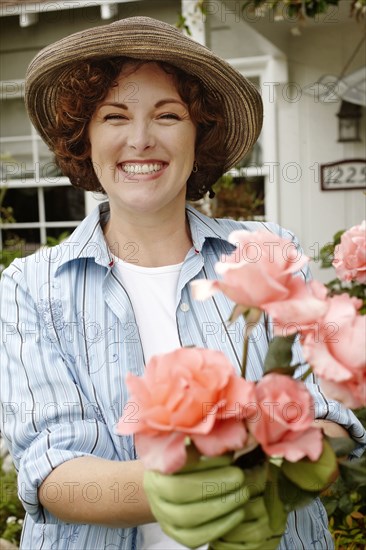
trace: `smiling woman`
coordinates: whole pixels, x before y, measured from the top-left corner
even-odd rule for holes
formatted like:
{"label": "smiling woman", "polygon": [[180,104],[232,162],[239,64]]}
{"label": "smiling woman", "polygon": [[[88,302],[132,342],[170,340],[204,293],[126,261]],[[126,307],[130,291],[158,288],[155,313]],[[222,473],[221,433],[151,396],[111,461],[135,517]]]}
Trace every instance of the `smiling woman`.
{"label": "smiling woman", "polygon": [[[114,548],[118,550],[183,548],[163,532],[159,524],[167,526],[178,522],[187,536],[178,540],[194,547],[191,528],[209,532],[215,538],[231,539],[233,528],[254,521],[256,543],[235,544],[235,550],[274,548],[279,542],[270,529],[267,512],[254,501],[246,502],[250,483],[238,466],[227,467],[226,457],[204,464],[203,470],[194,474],[195,494],[200,496],[203,483],[220,484],[222,492],[215,505],[200,499],[183,515],[176,476],[167,476],[166,487],[174,505],[151,511],[149,487],[144,482],[145,469],[137,454],[132,434],[118,436],[115,425],[128,404],[127,373],[141,376],[150,357],[189,346],[222,351],[222,362],[212,351],[219,380],[227,360],[240,372],[245,319],[238,320],[233,331],[225,324],[233,305],[223,294],[204,303],[192,300],[191,280],[215,278],[215,266],[224,253],[229,254],[235,249],[227,237],[234,230],[271,232],[297,243],[294,235],[273,223],[237,222],[227,219],[210,219],[185,203],[187,199],[198,199],[209,193],[216,180],[245,156],[257,140],[262,125],[262,103],[258,90],[223,59],[164,22],[142,17],[133,17],[73,34],[40,51],[28,67],[25,98],[30,119],[47,145],[55,153],[58,165],[76,187],[106,193],[106,200],[61,244],[12,263],[2,274],[0,312],[5,337],[1,349],[1,398],[5,406],[1,429],[18,471],[19,495],[27,512],[21,545],[23,549],[70,550]],[[333,547],[323,507],[316,499],[305,508],[291,513],[279,549]],[[315,416],[339,422],[361,441],[363,430],[352,413],[325,399],[315,383],[308,382],[315,399]],[[252,381],[262,378],[269,337],[263,322],[260,338],[250,348],[246,378]],[[240,481],[239,499],[232,499],[228,479]],[[167,390],[162,376],[150,390],[159,394]],[[302,363],[300,346],[293,344],[294,362]],[[199,381],[204,400],[207,375],[202,374]],[[194,371],[201,372],[198,353],[194,354]],[[184,394],[184,379],[171,379]],[[188,401],[183,407],[188,417],[193,413]],[[191,498],[190,483],[182,492]]]}
{"label": "smiling woman", "polygon": [[[103,101],[98,105],[89,125],[90,156],[93,167],[103,188],[108,195],[111,211],[119,223],[130,223],[129,217],[137,217],[141,211],[148,215],[159,210],[162,215],[167,207],[172,215],[179,216],[184,210],[186,191],[186,183],[192,171],[195,158],[196,129],[186,105],[178,93],[173,77],[156,64],[144,64],[134,71],[130,63],[123,70]],[[133,99],[130,98],[129,88],[134,88]],[[109,229],[114,220],[112,214]]]}
{"label": "smiling woman", "polygon": [[63,78],[57,93],[57,125],[48,127],[48,132],[54,141],[53,147],[57,162],[64,174],[68,176],[73,184],[87,190],[104,191],[92,165],[89,152],[88,124],[96,109],[106,98],[107,92],[115,100],[116,82],[122,72],[128,80],[123,91],[123,99],[130,107],[137,103],[138,86],[132,74],[144,65],[152,64],[161,69],[174,87],[174,93],[186,106],[197,131],[196,154],[195,158],[200,170],[191,174],[187,182],[187,200],[198,200],[209,190],[221,174],[226,161],[224,136],[225,132],[225,120],[221,105],[210,91],[205,90],[198,79],[165,62],[156,63],[121,57],[102,61],[95,60],[75,65]]}

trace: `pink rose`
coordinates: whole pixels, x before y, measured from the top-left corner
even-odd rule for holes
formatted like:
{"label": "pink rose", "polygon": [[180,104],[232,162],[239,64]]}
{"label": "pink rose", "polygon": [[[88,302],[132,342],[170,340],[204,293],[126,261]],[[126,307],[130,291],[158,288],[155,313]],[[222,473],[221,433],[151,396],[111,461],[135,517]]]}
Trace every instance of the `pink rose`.
{"label": "pink rose", "polygon": [[[233,367],[222,352],[196,348],[183,348],[169,353],[152,357],[147,365],[143,378],[129,374],[125,379],[130,392],[130,400],[125,409],[125,413],[118,423],[117,431],[122,434],[135,434],[135,441],[137,452],[147,468],[158,470],[164,473],[171,473],[183,467],[186,461],[185,439],[188,436],[203,455],[214,456],[222,454],[228,451],[242,449],[248,436],[243,419],[247,412],[246,403],[254,401],[254,383],[248,382],[236,375]],[[131,416],[131,406],[136,413]]]}
{"label": "pink rose", "polygon": [[366,283],[366,219],[361,224],[352,227],[342,234],[340,244],[335,247],[333,264],[338,278],[344,281],[356,281],[360,283]]}
{"label": "pink rose", "polygon": [[329,306],[327,299],[327,289],[323,284],[317,281],[311,281],[305,285],[303,280],[298,277],[294,277],[288,284],[289,295],[286,299],[263,305],[263,309],[273,318],[274,335],[285,336],[297,332],[304,333],[312,328],[319,318],[324,316]]}
{"label": "pink rose", "polygon": [[308,261],[307,257],[303,255],[290,240],[283,239],[272,233],[241,231],[234,231],[229,237],[230,242],[237,245],[237,249],[231,254],[223,257],[221,261],[216,264],[215,268],[218,274],[222,275],[222,280],[200,280],[192,281],[191,285],[193,297],[198,300],[205,300],[216,292],[221,291],[237,304],[232,320],[249,308],[257,308],[267,311],[281,327],[286,324],[292,324],[287,333],[296,332],[295,324],[309,324],[325,312],[324,300],[317,299],[307,287],[302,277],[294,277],[294,273],[299,271]]}
{"label": "pink rose", "polygon": [[296,462],[306,456],[312,461],[316,461],[322,453],[322,433],[320,429],[312,426],[314,419],[314,408],[313,399],[303,382],[297,381],[285,375],[273,373],[266,375],[257,383],[255,391],[258,408],[246,422],[249,430],[260,444],[267,455],[282,457],[292,462]]}
{"label": "pink rose", "polygon": [[358,373],[358,376],[354,376],[345,383],[339,383],[326,379],[322,379],[320,383],[321,389],[328,398],[338,401],[348,408],[355,409],[366,406],[366,370],[364,369]]}
{"label": "pink rose", "polygon": [[320,379],[320,384],[325,394],[329,397],[340,401],[347,407],[356,408],[366,405],[366,316],[359,315],[358,310],[363,301],[351,297],[346,293],[328,298],[329,308],[325,316],[320,321],[315,331],[309,331],[303,340],[302,345],[304,357],[312,367],[315,373]]}

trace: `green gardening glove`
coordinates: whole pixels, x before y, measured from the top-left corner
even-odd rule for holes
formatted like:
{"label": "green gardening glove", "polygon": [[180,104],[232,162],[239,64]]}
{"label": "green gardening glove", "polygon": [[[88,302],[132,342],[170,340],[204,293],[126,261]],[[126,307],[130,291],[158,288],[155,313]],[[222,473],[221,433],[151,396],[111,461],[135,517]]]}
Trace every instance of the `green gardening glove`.
{"label": "green gardening glove", "polygon": [[268,524],[268,517],[263,497],[260,496],[244,505],[245,518],[243,522],[217,540],[210,543],[210,550],[276,550],[280,543],[283,533],[273,533]]}
{"label": "green gardening glove", "polygon": [[266,472],[264,467],[257,467],[244,470],[248,488],[253,487],[251,491],[251,500],[243,505],[244,515],[244,519],[241,523],[218,539],[210,543],[210,550],[276,550],[280,543],[285,527],[285,523],[279,527],[278,532],[273,532],[269,525],[269,520],[263,496]]}
{"label": "green gardening glove", "polygon": [[245,510],[244,505],[251,496],[251,491],[247,489],[245,473],[239,468],[231,465],[231,457],[223,456],[212,458],[203,458],[197,463],[187,467],[174,475],[166,475],[151,471],[145,472],[144,486],[153,514],[166,534],[180,543],[191,548],[197,547],[213,540],[220,539],[225,533],[230,532],[245,520]]}

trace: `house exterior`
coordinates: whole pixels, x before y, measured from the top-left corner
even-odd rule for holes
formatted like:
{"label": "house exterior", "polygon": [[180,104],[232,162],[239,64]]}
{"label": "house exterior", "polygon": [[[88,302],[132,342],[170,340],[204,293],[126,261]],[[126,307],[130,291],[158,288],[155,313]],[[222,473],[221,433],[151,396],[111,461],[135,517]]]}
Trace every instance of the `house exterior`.
{"label": "house exterior", "polygon": [[[270,11],[259,14],[243,8],[244,0],[212,0],[205,2],[205,16],[196,6],[196,0],[121,0],[113,2],[85,0],[52,2],[48,0],[39,2],[2,1],[0,17],[1,43],[0,63],[1,73],[1,132],[0,151],[2,186],[8,187],[4,204],[12,204],[17,225],[5,223],[0,230],[3,242],[15,231],[28,242],[45,243],[47,236],[57,237],[62,231],[71,231],[100,198],[90,193],[74,190],[66,179],[58,173],[51,155],[28,121],[23,104],[23,81],[28,63],[42,47],[70,33],[125,17],[144,14],[174,24],[182,12],[194,38],[206,44],[256,83],[261,89],[265,111],[264,124],[258,147],[241,172],[234,171],[233,175],[245,174],[263,181],[265,192],[265,218],[279,223],[297,234],[306,253],[311,257],[316,257],[320,247],[330,240],[336,231],[360,223],[366,216],[366,165],[361,161],[365,156],[365,75],[362,71],[366,64],[363,22],[349,17],[349,1],[344,0],[314,21],[306,21],[302,24],[292,20],[284,9],[278,22]],[[339,114],[344,97],[356,101],[360,141],[339,141]],[[334,276],[321,270],[316,260],[313,264],[314,275],[324,281]],[[356,82],[356,88],[350,88],[350,82]],[[333,167],[323,166],[335,162]]]}

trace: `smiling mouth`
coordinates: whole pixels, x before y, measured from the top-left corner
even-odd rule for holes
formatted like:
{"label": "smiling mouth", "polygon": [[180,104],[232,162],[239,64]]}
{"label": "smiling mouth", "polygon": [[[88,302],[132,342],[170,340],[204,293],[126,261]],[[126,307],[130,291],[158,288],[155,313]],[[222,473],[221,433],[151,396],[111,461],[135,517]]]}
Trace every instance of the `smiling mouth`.
{"label": "smiling mouth", "polygon": [[159,162],[155,163],[124,163],[120,165],[123,171],[129,175],[136,174],[153,174],[160,171],[165,165],[165,164]]}

